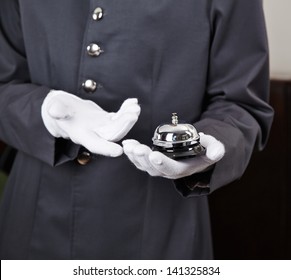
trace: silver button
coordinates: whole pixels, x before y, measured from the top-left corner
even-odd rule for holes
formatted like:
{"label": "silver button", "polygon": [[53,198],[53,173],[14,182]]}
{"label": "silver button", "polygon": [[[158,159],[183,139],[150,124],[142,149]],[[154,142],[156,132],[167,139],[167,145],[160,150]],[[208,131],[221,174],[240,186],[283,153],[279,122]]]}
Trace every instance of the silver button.
{"label": "silver button", "polygon": [[99,7],[97,7],[94,11],[92,16],[93,18],[93,20],[98,21],[102,19],[103,17],[103,9]]}
{"label": "silver button", "polygon": [[82,153],[78,155],[77,160],[80,165],[84,165],[88,164],[91,160],[91,154],[89,152],[83,151]]}
{"label": "silver button", "polygon": [[87,46],[87,53],[91,56],[95,56],[95,57],[100,55],[103,51],[99,46],[100,45],[94,44],[96,43],[91,43],[91,44]]}
{"label": "silver button", "polygon": [[97,83],[93,80],[90,79],[86,80],[84,83],[83,81],[82,87],[83,87],[85,91],[89,92],[93,92],[95,91],[97,87]]}

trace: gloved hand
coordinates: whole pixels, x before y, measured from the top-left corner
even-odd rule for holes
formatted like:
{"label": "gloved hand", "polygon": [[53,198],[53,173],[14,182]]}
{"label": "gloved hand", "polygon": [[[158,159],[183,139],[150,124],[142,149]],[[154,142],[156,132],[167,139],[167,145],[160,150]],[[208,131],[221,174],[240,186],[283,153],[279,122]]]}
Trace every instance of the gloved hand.
{"label": "gloved hand", "polygon": [[135,140],[126,140],[122,141],[124,152],[132,163],[139,169],[145,171],[150,175],[164,177],[170,179],[177,179],[201,172],[205,170],[223,157],[225,153],[225,149],[223,144],[212,136],[199,133],[200,137],[200,142],[206,149],[206,154],[203,155],[181,160],[174,160],[157,151],[152,151],[148,146],[141,144]]}
{"label": "gloved hand", "polygon": [[125,100],[117,113],[110,113],[105,111],[99,106],[93,102],[88,100],[84,100],[72,94],[62,91],[58,91],[52,90],[47,96],[42,104],[41,113],[44,124],[48,131],[55,137],[60,137],[70,139],[75,143],[83,146],[91,152],[97,154],[114,157],[120,156],[123,152],[122,146],[112,142],[118,141],[124,137],[136,123],[140,113],[140,107],[136,98]]}

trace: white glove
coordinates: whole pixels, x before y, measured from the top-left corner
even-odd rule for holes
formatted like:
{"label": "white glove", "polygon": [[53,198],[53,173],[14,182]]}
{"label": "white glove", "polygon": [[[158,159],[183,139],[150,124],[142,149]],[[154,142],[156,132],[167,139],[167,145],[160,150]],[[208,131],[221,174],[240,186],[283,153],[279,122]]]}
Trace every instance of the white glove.
{"label": "white glove", "polygon": [[225,153],[225,149],[223,144],[212,136],[199,133],[201,145],[206,148],[206,154],[203,155],[181,160],[174,160],[157,151],[152,151],[148,146],[141,144],[135,140],[125,140],[122,142],[125,154],[127,155],[129,159],[137,168],[146,172],[150,175],[164,177],[170,179],[177,179],[201,172],[205,170],[223,157]]}
{"label": "white glove", "polygon": [[114,157],[120,156],[123,152],[122,146],[112,142],[118,141],[124,137],[136,123],[140,113],[140,107],[136,98],[125,100],[117,113],[110,113],[105,111],[99,106],[93,102],[88,100],[84,100],[72,94],[62,91],[58,91],[52,90],[47,96],[42,104],[41,113],[44,124],[48,131],[55,137],[60,137],[70,139],[75,143],[83,146],[91,152],[97,154]]}

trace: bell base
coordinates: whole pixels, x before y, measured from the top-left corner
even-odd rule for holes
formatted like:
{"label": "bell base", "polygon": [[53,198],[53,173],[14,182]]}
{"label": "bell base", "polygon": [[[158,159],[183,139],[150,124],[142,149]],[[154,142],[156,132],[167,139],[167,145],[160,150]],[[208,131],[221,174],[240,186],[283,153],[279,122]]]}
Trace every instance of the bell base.
{"label": "bell base", "polygon": [[162,147],[155,145],[152,146],[152,150],[154,151],[158,151],[162,153],[170,158],[177,160],[182,159],[190,158],[201,155],[205,154],[206,150],[201,144],[193,144],[195,145],[191,145],[182,147],[176,147],[168,148]]}

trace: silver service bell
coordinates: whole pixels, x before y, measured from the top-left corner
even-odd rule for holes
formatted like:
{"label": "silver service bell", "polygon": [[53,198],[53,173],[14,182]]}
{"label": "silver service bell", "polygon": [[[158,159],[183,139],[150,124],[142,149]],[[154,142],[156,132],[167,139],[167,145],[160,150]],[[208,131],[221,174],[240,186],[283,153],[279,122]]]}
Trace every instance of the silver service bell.
{"label": "silver service bell", "polygon": [[203,154],[205,153],[205,149],[200,143],[200,137],[197,131],[193,125],[184,123],[178,123],[178,117],[176,113],[172,113],[172,124],[167,124],[161,125],[157,127],[152,138],[153,144],[152,150],[161,152],[167,156],[174,159],[180,159],[192,157]]}

